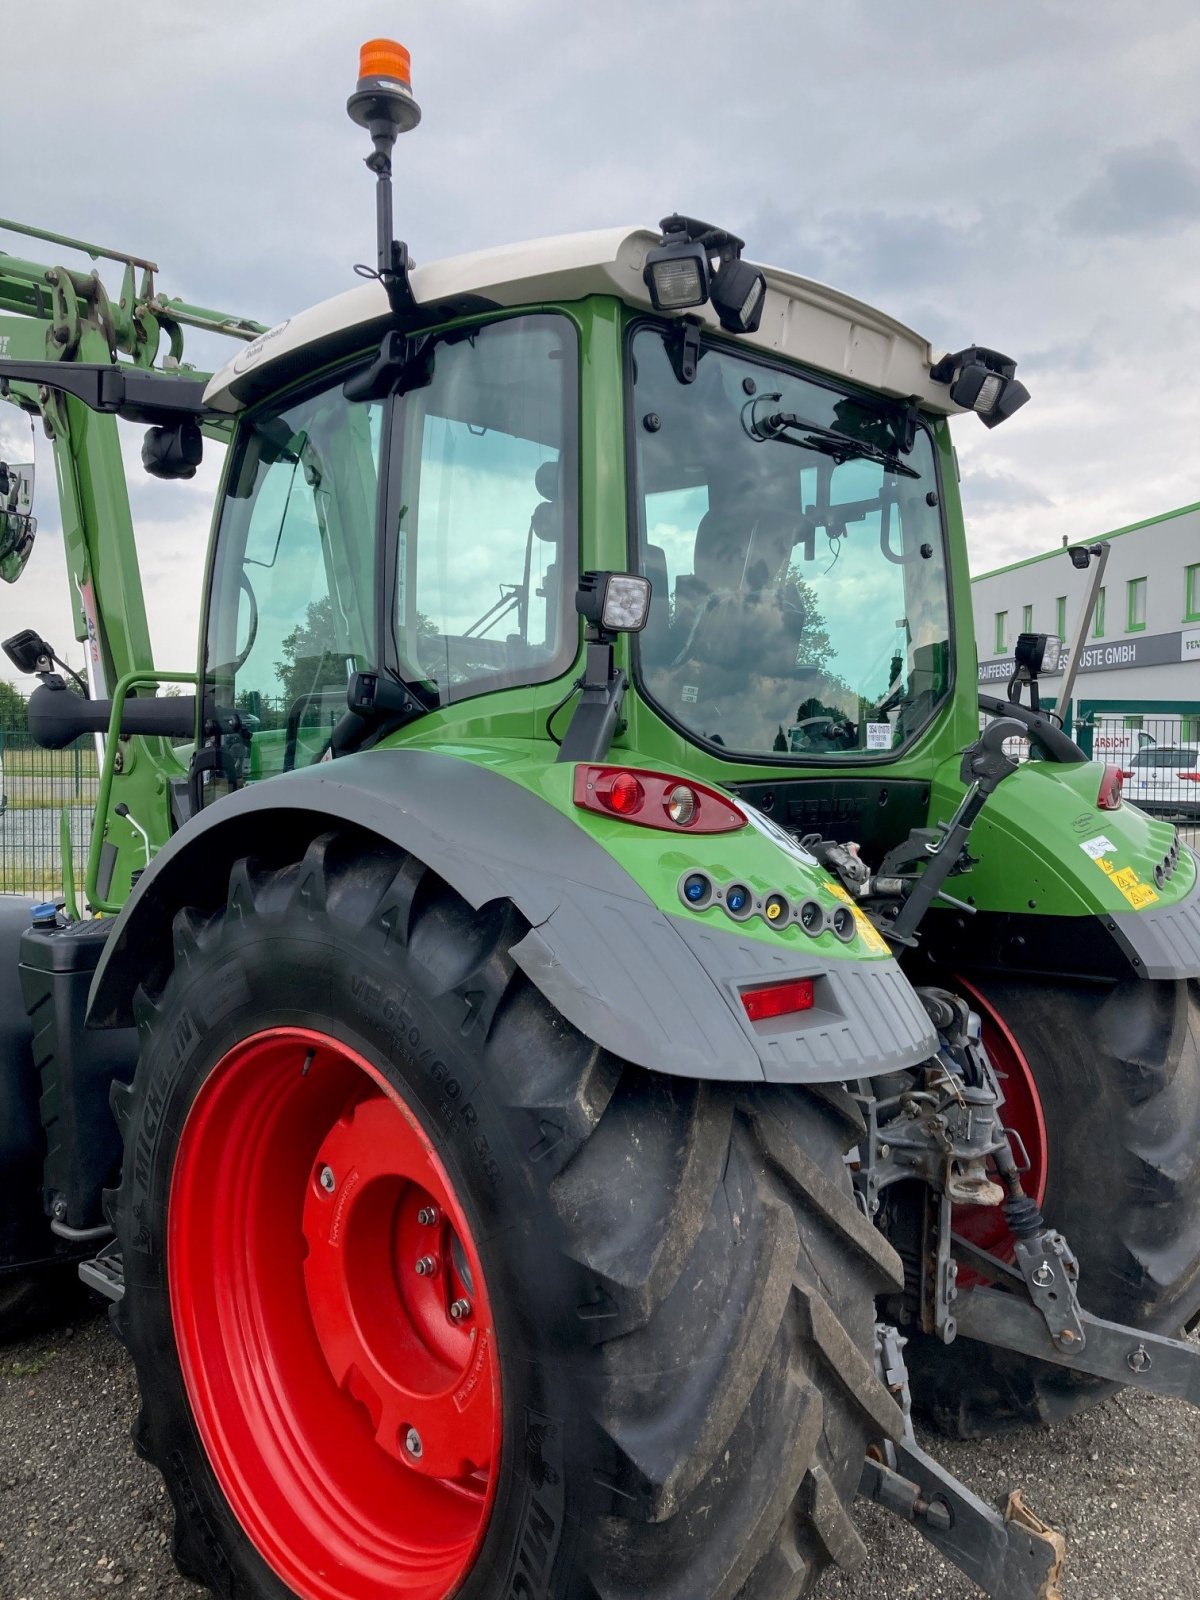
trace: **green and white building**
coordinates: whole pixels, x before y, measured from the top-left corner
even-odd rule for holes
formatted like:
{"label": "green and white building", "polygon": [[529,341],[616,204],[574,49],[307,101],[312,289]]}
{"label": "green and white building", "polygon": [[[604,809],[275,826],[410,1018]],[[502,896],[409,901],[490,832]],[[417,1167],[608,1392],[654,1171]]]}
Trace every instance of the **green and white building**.
{"label": "green and white building", "polygon": [[[1070,707],[1070,720],[1086,749],[1095,741],[1096,754],[1149,742],[1200,745],[1200,504],[1194,504],[1080,542],[1111,542],[1111,551]],[[1075,568],[1063,547],[976,576],[972,585],[981,690],[1002,695],[1014,668],[1013,649],[1021,631],[1057,634],[1070,644],[1078,628],[1091,574]],[[1055,705],[1055,676],[1043,679],[1043,702]]]}

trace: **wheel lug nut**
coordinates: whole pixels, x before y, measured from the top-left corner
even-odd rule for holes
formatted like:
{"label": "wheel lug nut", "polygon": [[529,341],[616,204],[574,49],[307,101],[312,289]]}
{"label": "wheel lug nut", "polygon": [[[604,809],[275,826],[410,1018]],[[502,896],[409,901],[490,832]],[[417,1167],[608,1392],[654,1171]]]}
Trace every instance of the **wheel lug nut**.
{"label": "wheel lug nut", "polygon": [[437,1208],[432,1206],[421,1207],[416,1218],[420,1225],[427,1227],[435,1226],[440,1218]]}
{"label": "wheel lug nut", "polygon": [[328,1193],[334,1192],[336,1185],[335,1174],[330,1166],[324,1164],[319,1171],[318,1180],[321,1188]]}
{"label": "wheel lug nut", "polygon": [[471,1302],[465,1298],[458,1298],[452,1302],[449,1310],[450,1318],[456,1322],[460,1322],[469,1317],[472,1311]]}
{"label": "wheel lug nut", "polygon": [[415,1268],[417,1276],[426,1277],[434,1275],[437,1269],[437,1263],[434,1257],[427,1255],[418,1258]]}
{"label": "wheel lug nut", "polygon": [[418,1431],[411,1426],[407,1431],[405,1438],[405,1449],[408,1454],[415,1459],[420,1459],[423,1454],[423,1444]]}

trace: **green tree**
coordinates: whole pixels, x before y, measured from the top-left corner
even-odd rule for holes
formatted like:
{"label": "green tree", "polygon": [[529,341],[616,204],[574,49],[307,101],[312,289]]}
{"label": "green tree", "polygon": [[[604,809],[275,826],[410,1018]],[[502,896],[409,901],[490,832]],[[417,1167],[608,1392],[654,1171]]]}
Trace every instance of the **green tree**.
{"label": "green tree", "polygon": [[14,685],[5,680],[0,680],[0,730],[5,734],[27,732],[26,698]]}
{"label": "green tree", "polygon": [[275,673],[280,683],[283,700],[288,706],[298,699],[327,690],[345,689],[348,679],[346,656],[338,652],[331,598],[325,597],[308,603],[304,621],[300,623],[281,641],[283,659],[275,662]]}

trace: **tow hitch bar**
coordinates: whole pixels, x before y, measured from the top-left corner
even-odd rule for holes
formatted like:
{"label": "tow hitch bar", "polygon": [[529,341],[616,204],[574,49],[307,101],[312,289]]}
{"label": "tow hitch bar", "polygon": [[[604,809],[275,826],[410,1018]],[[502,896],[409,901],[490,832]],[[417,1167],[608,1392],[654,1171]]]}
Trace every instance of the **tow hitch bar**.
{"label": "tow hitch bar", "polygon": [[913,1438],[907,1367],[903,1358],[904,1339],[888,1324],[876,1328],[876,1361],[879,1374],[900,1405],[905,1419],[903,1437],[896,1443],[886,1442],[878,1455],[867,1456],[858,1492],[911,1524],[992,1600],[1061,1600],[1060,1584],[1066,1541],[1026,1507],[1019,1493],[1011,1494],[1004,1515],[991,1508],[924,1451]]}

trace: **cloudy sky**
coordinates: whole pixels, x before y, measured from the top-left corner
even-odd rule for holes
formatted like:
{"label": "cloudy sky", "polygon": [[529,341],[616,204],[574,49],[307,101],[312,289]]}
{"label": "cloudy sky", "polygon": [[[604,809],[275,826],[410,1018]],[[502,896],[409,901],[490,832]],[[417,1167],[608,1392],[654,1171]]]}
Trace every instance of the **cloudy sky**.
{"label": "cloudy sky", "polygon": [[[5,83],[0,102],[0,214],[156,258],[163,292],[273,322],[352,283],[351,266],[373,252],[372,182],[359,163],[364,139],[344,115],[362,39],[386,33],[409,44],[424,123],[398,147],[397,227],[419,261],[501,242],[691,211],[744,234],[750,255],[826,281],[879,305],[951,349],[979,341],[1015,355],[1034,400],[994,433],[965,417],[956,430],[975,571],[1200,499],[1200,97],[1200,7],[1182,0],[1143,6],[1124,0],[919,0],[903,8],[883,0],[614,0],[588,7],[550,0],[413,0],[408,5],[326,0],[106,0],[100,34],[92,0],[58,0],[52,8],[0,0]],[[215,472],[211,462],[191,486],[157,484],[130,470],[158,666],[193,666],[199,586]],[[40,447],[39,542],[21,587],[0,592],[0,630],[33,625],[61,644],[71,633],[49,455]],[[29,430],[0,406],[0,444],[25,457]],[[0,233],[0,249],[78,264],[63,252]],[[199,365],[213,354],[197,341],[188,350]]]}

